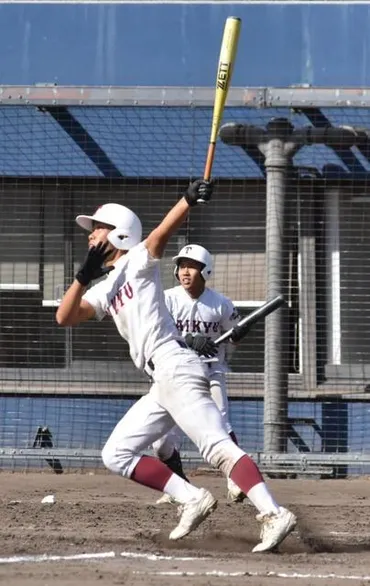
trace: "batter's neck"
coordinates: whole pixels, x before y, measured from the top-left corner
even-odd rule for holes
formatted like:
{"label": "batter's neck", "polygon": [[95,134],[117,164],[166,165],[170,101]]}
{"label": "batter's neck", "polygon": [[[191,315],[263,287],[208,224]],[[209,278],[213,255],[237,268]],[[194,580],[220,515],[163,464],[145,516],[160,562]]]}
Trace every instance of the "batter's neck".
{"label": "batter's neck", "polygon": [[195,300],[199,298],[203,293],[205,290],[205,285],[200,286],[202,287],[197,287],[190,289],[187,290],[188,295],[193,299]]}

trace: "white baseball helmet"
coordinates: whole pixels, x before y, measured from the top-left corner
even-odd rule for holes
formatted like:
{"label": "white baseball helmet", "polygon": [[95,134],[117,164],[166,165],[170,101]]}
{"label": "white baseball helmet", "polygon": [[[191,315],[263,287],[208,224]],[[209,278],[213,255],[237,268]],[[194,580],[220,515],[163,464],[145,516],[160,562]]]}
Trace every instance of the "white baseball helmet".
{"label": "white baseball helmet", "polygon": [[209,279],[212,273],[213,263],[212,257],[208,250],[199,245],[191,244],[182,248],[177,255],[173,257],[173,261],[177,264],[173,272],[178,280],[178,273],[179,261],[186,258],[194,260],[205,266],[201,271],[201,274],[205,280]]}
{"label": "white baseball helmet", "polygon": [[137,215],[131,210],[123,205],[112,203],[108,203],[99,207],[92,216],[80,215],[76,217],[77,224],[82,228],[90,232],[93,230],[93,222],[95,221],[110,225],[114,227],[108,234],[108,240],[114,247],[120,250],[128,250],[141,242],[142,236],[142,227],[141,222]]}

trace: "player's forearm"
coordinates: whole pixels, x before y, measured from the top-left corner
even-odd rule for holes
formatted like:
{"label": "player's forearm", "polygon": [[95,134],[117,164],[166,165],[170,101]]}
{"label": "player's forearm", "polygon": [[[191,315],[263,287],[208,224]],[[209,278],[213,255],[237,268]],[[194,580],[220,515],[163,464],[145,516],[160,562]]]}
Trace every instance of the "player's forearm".
{"label": "player's forearm", "polygon": [[59,325],[66,326],[72,326],[78,324],[80,321],[80,308],[81,300],[86,288],[80,284],[77,280],[74,280],[72,284],[65,293],[56,314],[56,320]]}
{"label": "player's forearm", "polygon": [[187,217],[190,207],[185,198],[181,198],[173,208],[168,213],[156,229],[154,229],[149,235],[146,240],[146,246],[150,254],[154,258],[162,258],[166,246],[170,238],[181,226]]}

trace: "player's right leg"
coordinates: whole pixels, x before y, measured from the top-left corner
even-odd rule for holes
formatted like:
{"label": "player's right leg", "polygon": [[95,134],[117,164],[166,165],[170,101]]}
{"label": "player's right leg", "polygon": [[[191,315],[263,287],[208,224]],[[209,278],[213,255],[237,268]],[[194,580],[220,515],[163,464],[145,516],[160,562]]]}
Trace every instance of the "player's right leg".
{"label": "player's right leg", "polygon": [[107,441],[102,451],[102,459],[107,468],[113,472],[153,489],[164,492],[181,504],[181,515],[179,523],[170,535],[170,539],[180,539],[195,529],[217,506],[217,502],[210,492],[202,488],[198,488],[172,472],[163,462],[156,458],[141,454],[160,437],[169,431],[174,425],[174,421],[165,409],[157,403],[150,392],[133,405],[116,426]]}

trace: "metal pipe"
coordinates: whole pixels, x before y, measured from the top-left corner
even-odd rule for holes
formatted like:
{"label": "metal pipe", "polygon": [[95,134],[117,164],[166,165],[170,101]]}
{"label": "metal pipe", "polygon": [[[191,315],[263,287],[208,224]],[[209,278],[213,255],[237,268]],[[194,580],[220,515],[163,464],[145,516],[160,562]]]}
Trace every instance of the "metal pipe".
{"label": "metal pipe", "polygon": [[[286,295],[288,283],[286,256],[289,251],[285,245],[286,239],[286,185],[287,175],[295,148],[294,144],[286,142],[283,133],[278,137],[275,132],[268,132],[264,142],[258,146],[265,156],[266,178],[266,295],[268,299],[280,294]],[[284,342],[287,338],[287,308],[282,307],[265,319],[264,391],[265,395],[264,406],[264,453],[285,452],[287,447],[288,387],[288,353]],[[282,125],[282,131],[288,129]]]}

